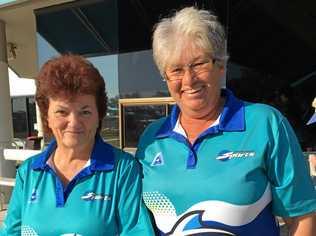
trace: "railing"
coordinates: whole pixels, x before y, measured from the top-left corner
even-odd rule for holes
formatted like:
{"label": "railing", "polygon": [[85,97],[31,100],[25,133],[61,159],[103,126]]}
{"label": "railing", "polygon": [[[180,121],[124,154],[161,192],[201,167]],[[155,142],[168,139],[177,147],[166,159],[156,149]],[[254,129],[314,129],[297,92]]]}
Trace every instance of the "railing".
{"label": "railing", "polygon": [[41,150],[22,149],[4,149],[4,159],[7,160],[18,161],[22,162],[30,157],[35,155],[41,152]]}
{"label": "railing", "polygon": [[308,164],[311,177],[314,184],[316,190],[316,151],[311,151],[309,152],[304,152],[304,156],[306,157],[306,160]]}
{"label": "railing", "polygon": [[[36,150],[20,149],[3,149],[3,155],[5,160],[15,161],[18,162],[22,162],[28,158],[41,152],[40,150]],[[13,187],[15,184],[15,178],[7,178],[9,177],[0,176],[0,186],[9,186]]]}
{"label": "railing", "polygon": [[[40,152],[39,150],[30,150],[22,149],[20,148],[25,148],[25,143],[23,140],[19,139],[12,139],[11,142],[0,142],[0,151],[2,152],[1,155],[3,154],[3,159],[6,160],[15,161],[16,163],[21,162],[23,162],[25,159],[30,157]],[[4,176],[4,172],[0,177],[0,186],[14,187],[15,183],[15,178]],[[0,191],[0,210],[2,210],[5,202],[5,193],[2,191]],[[2,162],[3,165],[6,162]],[[10,148],[7,147],[12,147]]]}

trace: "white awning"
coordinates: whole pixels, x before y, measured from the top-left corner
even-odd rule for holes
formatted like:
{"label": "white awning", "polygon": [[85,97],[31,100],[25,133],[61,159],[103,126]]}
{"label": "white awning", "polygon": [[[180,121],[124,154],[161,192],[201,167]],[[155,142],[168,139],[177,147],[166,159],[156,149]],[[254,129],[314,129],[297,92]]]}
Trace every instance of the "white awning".
{"label": "white awning", "polygon": [[9,71],[9,77],[10,91],[10,95],[11,97],[22,96],[34,96],[35,94],[36,89],[35,84],[35,80],[33,79],[27,79],[18,77],[10,68]]}

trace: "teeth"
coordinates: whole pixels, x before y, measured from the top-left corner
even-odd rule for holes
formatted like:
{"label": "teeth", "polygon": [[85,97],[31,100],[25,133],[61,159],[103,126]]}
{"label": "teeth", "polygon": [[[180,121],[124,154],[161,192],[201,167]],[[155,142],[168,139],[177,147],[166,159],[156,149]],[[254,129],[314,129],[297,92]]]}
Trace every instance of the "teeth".
{"label": "teeth", "polygon": [[202,89],[200,87],[199,89],[195,89],[185,90],[184,92],[189,94],[193,94],[198,92]]}

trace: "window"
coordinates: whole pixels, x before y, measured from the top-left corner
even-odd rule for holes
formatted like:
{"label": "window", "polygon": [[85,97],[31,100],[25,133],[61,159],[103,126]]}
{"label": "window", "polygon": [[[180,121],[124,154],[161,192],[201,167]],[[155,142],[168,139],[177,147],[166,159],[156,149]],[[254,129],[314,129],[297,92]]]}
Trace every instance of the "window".
{"label": "window", "polygon": [[167,116],[170,112],[171,107],[174,102],[173,98],[168,97],[162,98],[124,99],[120,99],[119,102],[120,126],[120,147],[126,150],[133,152],[135,151],[140,136],[148,124],[160,118]]}

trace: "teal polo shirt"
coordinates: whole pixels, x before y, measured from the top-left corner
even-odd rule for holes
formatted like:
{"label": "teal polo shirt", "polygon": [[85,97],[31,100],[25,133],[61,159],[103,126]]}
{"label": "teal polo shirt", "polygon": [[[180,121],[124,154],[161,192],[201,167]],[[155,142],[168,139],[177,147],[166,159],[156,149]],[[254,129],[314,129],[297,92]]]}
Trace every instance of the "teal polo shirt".
{"label": "teal polo shirt", "polygon": [[141,178],[139,165],[132,156],[103,142],[102,138],[97,135],[90,160],[90,165],[81,170],[66,187],[63,186],[61,180],[47,163],[48,158],[56,148],[56,143],[54,139],[45,151],[23,162],[16,174],[16,182],[10,202],[7,214],[2,228],[1,235],[26,235],[30,236],[41,235],[49,236],[64,235],[81,235],[85,236],[108,235],[153,235],[149,217],[141,199]]}
{"label": "teal polo shirt", "polygon": [[303,215],[316,210],[316,196],[302,152],[294,133],[287,120],[275,109],[267,105],[250,103],[239,100],[228,90],[223,90],[221,95],[227,98],[218,123],[204,131],[192,145],[182,134],[174,132],[180,111],[178,107],[174,107],[169,117],[161,119],[151,124],[144,132],[141,138],[136,155],[143,167],[144,176],[143,183],[143,197],[147,206],[153,214],[158,228],[162,235],[215,235],[248,235],[265,236],[279,235],[279,228],[274,215],[286,217]]}

